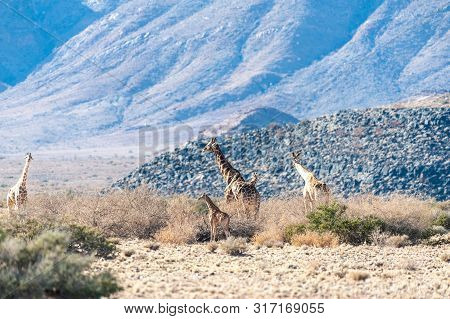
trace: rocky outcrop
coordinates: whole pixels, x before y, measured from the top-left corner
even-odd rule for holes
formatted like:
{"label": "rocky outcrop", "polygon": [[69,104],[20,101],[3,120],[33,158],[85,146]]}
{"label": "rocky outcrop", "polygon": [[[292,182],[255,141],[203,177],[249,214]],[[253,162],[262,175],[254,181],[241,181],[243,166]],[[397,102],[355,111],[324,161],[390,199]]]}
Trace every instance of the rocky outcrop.
{"label": "rocky outcrop", "polygon": [[[330,185],[335,194],[345,196],[363,193],[387,194],[396,192],[435,198],[439,200],[449,200],[450,163],[449,159],[450,149],[450,109],[446,107],[436,108],[387,108],[350,111],[342,111],[336,114],[303,121],[298,124],[282,126],[272,126],[239,134],[221,136],[218,141],[234,166],[248,178],[256,171],[260,176],[257,186],[263,196],[267,197],[298,192],[304,183],[293,167],[290,155],[291,151],[300,151],[305,165],[311,169],[316,175]],[[132,189],[145,184],[163,194],[185,193],[195,195],[205,192],[220,197],[224,189],[224,184],[211,154],[204,154],[200,151],[206,140],[200,139],[174,151],[161,154],[112,185],[112,188],[128,188]]]}

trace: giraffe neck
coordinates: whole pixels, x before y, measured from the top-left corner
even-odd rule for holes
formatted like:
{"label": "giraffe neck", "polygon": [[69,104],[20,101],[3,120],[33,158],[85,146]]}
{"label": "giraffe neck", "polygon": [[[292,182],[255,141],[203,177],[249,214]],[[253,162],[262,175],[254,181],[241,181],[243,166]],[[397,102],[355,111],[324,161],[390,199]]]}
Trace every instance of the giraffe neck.
{"label": "giraffe neck", "polygon": [[22,172],[21,176],[19,180],[19,184],[23,187],[26,187],[27,178],[30,162],[31,161],[26,161],[25,165]]}
{"label": "giraffe neck", "polygon": [[301,176],[305,181],[309,180],[310,177],[313,176],[312,172],[307,169],[306,167],[299,163],[294,163],[297,170]]}
{"label": "giraffe neck", "polygon": [[229,162],[225,157],[220,148],[221,147],[217,147],[214,151],[214,153],[216,158],[216,162],[219,167],[220,172],[228,185],[229,184],[233,181],[240,180],[244,181],[243,180],[243,179],[239,172],[235,169],[232,166]]}
{"label": "giraffe neck", "polygon": [[210,198],[209,196],[205,196],[205,200],[210,211],[216,211],[220,209],[213,203],[213,202]]}

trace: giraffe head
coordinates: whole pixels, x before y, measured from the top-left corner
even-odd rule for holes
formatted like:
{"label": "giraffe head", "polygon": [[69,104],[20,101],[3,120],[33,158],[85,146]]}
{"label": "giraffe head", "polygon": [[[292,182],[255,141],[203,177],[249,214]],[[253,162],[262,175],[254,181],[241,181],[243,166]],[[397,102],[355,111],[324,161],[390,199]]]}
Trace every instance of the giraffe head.
{"label": "giraffe head", "polygon": [[253,173],[252,177],[251,178],[248,183],[254,185],[255,185],[258,179],[258,175],[257,173]]}
{"label": "giraffe head", "polygon": [[32,153],[27,153],[25,156],[25,160],[28,162],[30,162],[33,158],[31,154]]}
{"label": "giraffe head", "polygon": [[203,149],[203,152],[213,152],[218,148],[218,144],[216,138],[217,137],[213,137]]}
{"label": "giraffe head", "polygon": [[197,199],[200,200],[206,200],[207,196],[207,195],[208,194],[204,193]]}
{"label": "giraffe head", "polygon": [[300,163],[300,152],[293,152],[291,153],[294,163]]}

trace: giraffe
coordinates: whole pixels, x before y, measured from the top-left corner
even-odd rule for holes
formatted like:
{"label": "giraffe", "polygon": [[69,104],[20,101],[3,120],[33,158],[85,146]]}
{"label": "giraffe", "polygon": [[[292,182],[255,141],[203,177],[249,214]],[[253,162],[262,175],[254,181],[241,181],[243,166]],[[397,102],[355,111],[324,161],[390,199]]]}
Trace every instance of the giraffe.
{"label": "giraffe", "polygon": [[208,214],[210,225],[211,232],[211,236],[210,241],[216,241],[217,233],[217,227],[220,223],[224,231],[227,239],[230,235],[230,229],[229,225],[230,221],[230,216],[226,213],[222,211],[217,207],[205,192],[198,200],[205,200],[208,207],[209,212]]}
{"label": "giraffe", "polygon": [[203,152],[210,152],[214,153],[216,162],[219,168],[220,172],[224,179],[226,184],[225,192],[225,198],[226,202],[238,201],[242,203],[243,209],[246,216],[248,217],[252,212],[255,219],[259,211],[260,203],[260,195],[256,188],[256,183],[257,179],[256,175],[247,183],[239,171],[232,167],[232,166],[226,158],[219,146],[215,137],[213,137],[208,144],[204,147]]}
{"label": "giraffe", "polygon": [[319,193],[320,192],[324,194],[327,202],[329,199],[330,193],[330,189],[326,184],[315,177],[311,171],[310,171],[304,166],[300,162],[300,153],[292,153],[294,165],[296,169],[304,180],[305,181],[305,185],[303,189],[303,196],[304,200],[305,210],[308,211],[307,202],[311,210],[313,209],[313,205],[315,201],[317,201]]}
{"label": "giraffe", "polygon": [[23,169],[22,173],[18,181],[9,191],[7,195],[7,202],[8,210],[10,213],[13,209],[17,210],[26,203],[27,199],[27,190],[26,186],[29,167],[32,159],[33,159],[31,153],[27,153],[25,157],[25,165]]}

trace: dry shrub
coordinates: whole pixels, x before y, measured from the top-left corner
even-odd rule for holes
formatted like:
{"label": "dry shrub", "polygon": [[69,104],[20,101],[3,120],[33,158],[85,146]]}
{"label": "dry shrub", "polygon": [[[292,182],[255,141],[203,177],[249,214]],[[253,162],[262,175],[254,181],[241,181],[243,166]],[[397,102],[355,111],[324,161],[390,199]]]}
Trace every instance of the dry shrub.
{"label": "dry shrub", "polygon": [[135,250],[133,249],[128,249],[124,251],[124,254],[126,257],[130,257],[135,254]]}
{"label": "dry shrub", "polygon": [[167,221],[167,204],[165,199],[143,188],[130,191],[118,191],[104,195],[105,196],[96,195],[65,193],[48,194],[31,197],[30,201],[24,214],[27,218],[36,219],[43,222],[60,223],[64,224],[71,223],[88,226],[95,227],[101,231],[107,236],[148,238],[153,236],[160,229],[165,226],[165,221]]}
{"label": "dry shrub", "polygon": [[450,245],[450,233],[446,233],[448,234],[435,235],[431,237],[424,240],[423,243],[423,244],[433,246]]}
{"label": "dry shrub", "polygon": [[255,245],[259,246],[274,247],[283,247],[284,243],[283,232],[279,229],[269,229],[271,230],[266,230],[258,233],[252,237],[252,241]]}
{"label": "dry shrub", "polygon": [[158,232],[155,237],[160,243],[179,244],[190,244],[196,242],[201,232],[202,224],[203,220],[202,216],[195,211],[195,201],[186,196],[176,196],[169,199],[168,202],[167,210],[169,218],[167,222],[167,226]]}
{"label": "dry shrub", "polygon": [[152,241],[150,242],[148,242],[144,247],[150,250],[155,251],[159,249],[160,247],[161,246],[157,243]]}
{"label": "dry shrub", "polygon": [[211,242],[207,244],[206,247],[208,251],[212,252],[212,253],[216,251],[218,247],[218,244],[215,242]]}
{"label": "dry shrub", "polygon": [[410,241],[408,235],[393,235],[387,232],[381,232],[379,229],[378,231],[373,233],[371,237],[372,241],[374,245],[382,247],[386,246],[390,247],[394,247],[398,248],[406,246],[410,244]]}
{"label": "dry shrub", "polygon": [[405,259],[401,261],[401,268],[405,269],[406,270],[413,271],[417,270],[417,265],[413,260],[407,259]]}
{"label": "dry shrub", "polygon": [[335,247],[339,245],[339,240],[338,236],[330,232],[326,232],[320,233],[312,231],[307,231],[302,234],[297,234],[292,237],[291,243],[296,246],[301,246],[306,245],[304,246],[325,247]]}
{"label": "dry shrub", "polygon": [[352,271],[348,273],[348,274],[350,278],[356,281],[364,281],[369,278],[369,274],[367,272],[359,271]]}
{"label": "dry shrub", "polygon": [[[175,243],[190,243],[210,239],[209,226],[206,220],[207,211],[203,203],[185,196],[162,197],[143,187],[129,191],[117,191],[102,195],[63,193],[34,195],[30,199],[27,208],[9,218],[23,220],[37,220],[43,224],[54,224],[90,226],[100,230],[105,236],[121,238],[158,238],[160,242]],[[443,225],[447,223],[449,204],[396,195],[386,198],[371,196],[360,196],[346,201],[347,208],[341,217],[346,221],[351,221],[341,225],[347,232],[342,237],[354,236],[357,232],[359,224],[350,222],[365,221],[370,215],[384,221],[383,230],[391,235],[408,235],[412,242],[417,242],[417,238],[422,238],[446,231]],[[270,246],[276,245],[290,239],[279,237],[286,229],[293,230],[288,236],[303,232],[298,226],[311,224],[311,215],[304,212],[303,197],[278,197],[263,201],[258,215],[255,219],[244,216],[241,203],[225,203],[223,199],[214,199],[220,208],[229,214],[231,218],[230,228],[234,237],[253,238],[255,243]],[[4,218],[2,222],[9,223]],[[310,230],[320,230],[309,227]],[[373,222],[373,226],[379,225]]]}
{"label": "dry shrub", "polygon": [[230,237],[228,239],[220,243],[219,248],[225,253],[232,256],[240,256],[244,254],[247,250],[247,246],[246,241],[244,238],[240,238]]}
{"label": "dry shrub", "polygon": [[273,198],[262,202],[259,217],[260,223],[266,228],[277,228],[283,230],[289,225],[296,224],[303,224],[307,222],[306,213],[304,210],[303,198],[299,197],[291,197],[287,198]]}
{"label": "dry shrub", "polygon": [[406,234],[413,239],[418,239],[431,227],[438,216],[441,215],[446,206],[438,205],[432,200],[423,200],[418,198],[399,195],[394,195],[387,197],[379,197],[371,195],[364,195],[351,198],[346,202],[347,208],[347,214],[351,216],[375,216],[383,220],[386,224],[389,232],[400,234]]}
{"label": "dry shrub", "polygon": [[394,236],[389,236],[386,241],[386,245],[391,247],[395,247],[398,248],[406,246],[410,244],[409,237],[406,235],[392,235]]}
{"label": "dry shrub", "polygon": [[3,240],[0,244],[0,298],[95,298],[106,297],[120,290],[116,279],[108,272],[102,272],[95,274],[89,271],[93,261],[91,257],[70,253],[66,250],[69,243],[70,234],[56,231],[46,231],[35,238],[27,241],[22,239],[10,237]]}
{"label": "dry shrub", "polygon": [[233,236],[237,237],[241,237],[250,238],[256,233],[261,230],[261,220],[257,217],[256,219],[252,217],[250,218],[245,215],[242,209],[242,204],[238,202],[230,202],[228,203],[223,200],[216,200],[215,202],[220,209],[230,215],[230,230]]}

